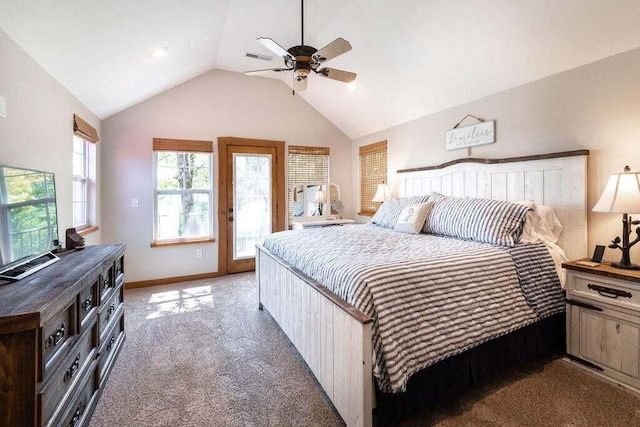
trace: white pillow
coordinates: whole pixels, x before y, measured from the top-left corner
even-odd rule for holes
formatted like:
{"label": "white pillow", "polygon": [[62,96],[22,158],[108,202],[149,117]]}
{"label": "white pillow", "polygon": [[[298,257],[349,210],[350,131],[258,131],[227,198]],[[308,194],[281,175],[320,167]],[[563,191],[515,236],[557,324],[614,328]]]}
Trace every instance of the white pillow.
{"label": "white pillow", "polygon": [[522,204],[528,206],[530,209],[526,216],[520,243],[533,243],[546,242],[557,243],[563,229],[562,225],[551,207],[538,204],[532,201],[523,201]]}
{"label": "white pillow", "polygon": [[407,206],[401,212],[395,225],[394,230],[399,232],[417,234],[420,232],[430,211],[433,206],[433,202],[426,202],[423,203]]}

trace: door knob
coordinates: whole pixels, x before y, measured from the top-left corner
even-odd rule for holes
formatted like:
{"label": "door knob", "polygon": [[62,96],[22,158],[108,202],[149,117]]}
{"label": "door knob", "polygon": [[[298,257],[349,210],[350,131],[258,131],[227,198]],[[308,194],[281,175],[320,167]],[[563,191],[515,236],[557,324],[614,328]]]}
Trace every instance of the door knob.
{"label": "door knob", "polygon": [[229,208],[228,211],[231,213],[233,213],[233,208]]}

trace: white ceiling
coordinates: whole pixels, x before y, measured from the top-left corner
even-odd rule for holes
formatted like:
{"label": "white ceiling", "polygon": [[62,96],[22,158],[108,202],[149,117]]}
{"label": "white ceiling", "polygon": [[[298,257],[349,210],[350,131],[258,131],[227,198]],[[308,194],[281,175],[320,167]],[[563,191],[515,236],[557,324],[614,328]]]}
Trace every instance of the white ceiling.
{"label": "white ceiling", "polygon": [[[351,42],[353,50],[328,62],[328,66],[358,73],[358,91],[350,92],[345,84],[311,75],[307,91],[298,93],[352,139],[640,46],[640,0],[306,0],[305,5],[305,43],[318,49],[340,36]],[[279,58],[266,62],[244,57],[245,52],[271,54],[254,40],[261,36],[270,37],[286,48],[300,43],[300,0],[0,0],[0,27],[57,80],[102,119],[213,68],[238,71],[284,66]],[[162,46],[169,47],[169,57],[154,59],[150,52]],[[273,77],[282,79],[290,86],[291,73],[277,73]]]}

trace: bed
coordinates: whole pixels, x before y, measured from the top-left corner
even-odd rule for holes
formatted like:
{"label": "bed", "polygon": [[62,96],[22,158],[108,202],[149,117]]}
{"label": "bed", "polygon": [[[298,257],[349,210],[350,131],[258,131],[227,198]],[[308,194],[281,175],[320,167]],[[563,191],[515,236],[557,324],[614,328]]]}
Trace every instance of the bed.
{"label": "bed", "polygon": [[[298,350],[347,425],[371,426],[376,394],[403,395],[409,381],[426,370],[553,318],[564,310],[563,296],[552,255],[545,244],[516,244],[523,230],[512,227],[530,214],[531,205],[512,203],[527,200],[553,208],[564,229],[558,243],[570,259],[586,255],[586,150],[531,157],[494,160],[467,159],[439,166],[398,171],[399,200],[379,210],[392,214],[373,217],[375,224],[284,232],[269,237],[257,252],[257,272],[260,308],[266,308]],[[400,233],[392,229],[403,207],[422,206],[429,210],[423,234]],[[466,209],[486,211],[487,222],[476,228],[447,219]],[[507,228],[497,233],[485,233],[492,226],[492,215],[502,215]]]}

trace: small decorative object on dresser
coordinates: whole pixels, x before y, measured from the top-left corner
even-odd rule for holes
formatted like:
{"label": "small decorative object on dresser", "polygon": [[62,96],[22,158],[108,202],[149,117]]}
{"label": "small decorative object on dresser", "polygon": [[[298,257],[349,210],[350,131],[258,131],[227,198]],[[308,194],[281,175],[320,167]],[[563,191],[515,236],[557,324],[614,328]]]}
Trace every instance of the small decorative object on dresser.
{"label": "small decorative object on dresser", "polygon": [[562,264],[567,270],[566,294],[567,310],[567,351],[569,359],[590,370],[598,375],[640,393],[640,271],[617,269],[606,262],[590,268],[579,260]]}
{"label": "small decorative object on dresser", "polygon": [[124,245],[87,246],[83,251],[66,251],[60,255],[60,261],[21,280],[0,286],[0,426],[87,426],[124,341]]}

